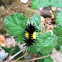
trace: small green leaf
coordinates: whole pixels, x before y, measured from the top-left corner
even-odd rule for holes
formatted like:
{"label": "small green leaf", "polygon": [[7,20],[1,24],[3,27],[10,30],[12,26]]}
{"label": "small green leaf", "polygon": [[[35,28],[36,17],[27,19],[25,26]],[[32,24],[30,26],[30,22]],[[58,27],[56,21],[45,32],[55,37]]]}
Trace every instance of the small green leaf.
{"label": "small green leaf", "polygon": [[55,48],[58,52],[60,50],[60,46],[58,42],[57,41]]}
{"label": "small green leaf", "polygon": [[62,37],[58,36],[57,37],[57,41],[59,45],[62,45]]}
{"label": "small green leaf", "polygon": [[57,43],[59,44],[54,47],[58,50],[59,49],[60,51],[60,47],[62,44],[62,25],[57,25],[53,30],[53,32],[57,38]]}
{"label": "small green leaf", "polygon": [[58,36],[62,37],[62,25],[56,25],[58,26],[54,27],[53,32],[56,36]]}
{"label": "small green leaf", "polygon": [[50,6],[57,7],[58,7],[59,3],[58,0],[50,0]]}
{"label": "small green leaf", "polygon": [[56,19],[56,23],[62,25],[62,10],[57,14]]}
{"label": "small green leaf", "polygon": [[60,47],[60,48],[62,54],[62,44]]}
{"label": "small green leaf", "polygon": [[62,0],[58,0],[58,8],[62,8]]}
{"label": "small green leaf", "polygon": [[56,44],[56,39],[57,41],[56,37],[54,37],[50,32],[46,32],[44,33],[38,36],[40,37],[37,39],[38,41],[36,45],[37,49],[41,51],[41,52],[44,51],[45,52],[46,51],[50,51],[54,48]]}
{"label": "small green leaf", "polygon": [[20,49],[18,45],[16,45],[11,55],[13,55],[20,51]]}
{"label": "small green leaf", "polygon": [[36,32],[42,32],[42,25],[39,25],[37,28]]}
{"label": "small green leaf", "polygon": [[9,48],[3,47],[1,45],[2,49],[6,50],[4,51],[10,54],[11,50],[14,48],[14,49],[11,55],[13,55],[19,51],[20,51],[20,49],[18,45],[15,45],[17,46]]}
{"label": "small green leaf", "polygon": [[11,50],[15,47],[8,48],[4,47],[1,46],[1,48],[5,50],[5,52],[6,52],[10,54]]}
{"label": "small green leaf", "polygon": [[18,42],[19,42],[23,41],[24,35],[25,37],[24,33],[24,29],[26,26],[27,20],[26,16],[25,16],[20,13],[17,13],[13,14],[5,18],[4,23],[7,29],[9,34],[11,35],[9,36],[14,36],[15,40]]}
{"label": "small green leaf", "polygon": [[35,14],[35,16],[34,14],[30,20],[32,23],[32,24],[36,26],[37,30],[37,31],[41,31],[42,25],[39,23],[41,23],[41,19],[39,15]]}
{"label": "small green leaf", "polygon": [[[42,62],[44,61],[44,58],[42,59],[37,60],[40,62]],[[42,57],[43,55],[42,54],[37,57]]]}
{"label": "small green leaf", "polygon": [[[13,59],[15,60],[25,54],[22,52],[21,53],[14,57]],[[19,59],[20,60],[24,60],[24,56],[23,58]]]}
{"label": "small green leaf", "polygon": [[50,57],[46,57],[48,58],[44,58],[44,62],[54,62],[52,58]]}
{"label": "small green leaf", "polygon": [[[4,48],[5,52],[9,53],[10,55],[11,51],[12,51],[12,53],[11,56],[15,54],[20,51],[20,49],[18,45],[15,46],[15,47],[8,48],[4,47],[1,46],[3,50]],[[18,58],[23,55],[23,52],[22,52],[13,58],[14,60]],[[13,48],[15,49],[13,51],[12,50]],[[23,58],[19,60],[25,59]]]}
{"label": "small green leaf", "polygon": [[32,54],[36,54],[40,51],[38,51],[36,45],[36,41],[33,45],[28,47],[27,52],[30,52]]}
{"label": "small green leaf", "polygon": [[42,7],[45,8],[43,7],[47,7],[51,4],[49,4],[49,0],[32,0],[31,3],[32,8],[34,9],[38,9]]}
{"label": "small green leaf", "polygon": [[37,26],[39,26],[39,25],[41,21],[41,19],[39,15],[35,14],[35,16],[34,14],[30,20],[32,23],[33,24]]}
{"label": "small green leaf", "polygon": [[31,5],[33,9],[37,9],[47,7],[52,6],[58,8],[60,8],[61,7],[62,9],[62,0],[32,0],[31,3]]}
{"label": "small green leaf", "polygon": [[45,51],[41,51],[40,53],[44,56],[52,54],[52,52],[47,50]]}

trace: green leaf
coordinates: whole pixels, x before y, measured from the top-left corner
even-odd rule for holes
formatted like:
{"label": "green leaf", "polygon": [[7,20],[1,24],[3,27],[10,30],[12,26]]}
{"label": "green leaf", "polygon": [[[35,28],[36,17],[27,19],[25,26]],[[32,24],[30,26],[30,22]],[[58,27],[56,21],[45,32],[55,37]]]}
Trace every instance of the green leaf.
{"label": "green leaf", "polygon": [[62,0],[50,0],[50,6],[52,6],[58,8],[62,8]]}
{"label": "green leaf", "polygon": [[47,32],[43,33],[41,36],[40,34],[38,40],[37,38],[38,41],[36,45],[36,46],[38,50],[38,51],[42,52],[42,51],[46,52],[44,51],[50,51],[54,48],[56,44],[56,39],[57,41],[56,37],[54,37],[50,32]]}
{"label": "green leaf", "polygon": [[62,9],[62,0],[32,0],[31,3],[31,5],[33,9],[37,9],[47,7],[52,6],[58,8],[60,8],[61,7]]}
{"label": "green leaf", "polygon": [[41,31],[42,25],[39,23],[41,23],[41,19],[39,15],[35,14],[35,16],[34,14],[30,20],[32,24],[36,26],[37,30],[37,31]]}
{"label": "green leaf", "polygon": [[37,28],[36,32],[42,32],[42,25],[39,25]]}
{"label": "green leaf", "polygon": [[50,0],[50,6],[57,7],[58,7],[59,3],[58,0]]}
{"label": "green leaf", "polygon": [[[42,62],[44,61],[44,58],[42,59],[37,60],[40,62]],[[43,55],[42,54],[37,57],[42,57]]]}
{"label": "green leaf", "polygon": [[[20,51],[20,49],[18,45],[15,46],[15,47],[8,48],[4,47],[1,46],[3,50],[4,48],[5,52],[9,53],[10,55],[11,51],[12,51],[12,53],[11,56],[15,54]],[[23,52],[22,52],[13,58],[14,60],[23,55]],[[12,50],[13,48],[15,49],[13,51]],[[19,60],[25,59],[23,58]]]}
{"label": "green leaf", "polygon": [[47,53],[48,55],[50,51],[55,47],[57,39],[55,39],[57,38],[52,35],[51,34],[50,32],[45,32],[44,34],[40,35],[39,34],[36,40],[38,41],[35,41],[35,42],[32,46],[28,47],[27,51],[33,54],[35,53],[36,55],[39,51],[40,52],[42,53],[43,51],[43,55],[45,52],[45,56]]}
{"label": "green leaf", "polygon": [[36,45],[36,41],[34,44],[28,47],[27,52],[30,52],[32,54],[36,54],[40,51],[38,51]]}
{"label": "green leaf", "polygon": [[50,57],[46,57],[45,59],[44,57],[44,62],[53,62],[53,59]]}
{"label": "green leaf", "polygon": [[62,45],[61,45],[58,43],[55,48],[58,52],[60,49],[62,54]]}
{"label": "green leaf", "polygon": [[14,47],[9,48],[3,47],[1,45],[2,49],[6,50],[4,51],[8,53],[10,54],[10,53],[13,48],[14,48],[13,52],[12,53],[11,55],[13,55],[19,51],[20,51],[19,45],[18,47],[16,44],[15,48]]}
{"label": "green leaf", "polygon": [[[58,45],[56,45],[56,49],[60,49],[60,47],[62,44],[62,25],[56,25],[58,26],[54,27],[53,32],[57,38],[57,41]],[[58,46],[58,47],[57,48],[57,46]]]}
{"label": "green leaf", "polygon": [[[22,52],[21,53],[14,57],[13,59],[15,60],[25,54]],[[23,58],[19,59],[20,60],[24,60],[24,56]]]}
{"label": "green leaf", "polygon": [[[27,20],[26,16],[23,15],[19,13],[14,13],[16,14],[13,14],[5,18],[4,23],[7,29],[9,34],[11,35],[9,36],[14,36],[15,40],[18,42],[19,42],[23,41],[24,35],[25,37],[24,33],[24,29],[26,26]],[[22,36],[21,37],[21,35],[22,35]]]}
{"label": "green leaf", "polygon": [[45,50],[47,51],[41,51],[40,53],[44,56],[52,54],[52,51]]}
{"label": "green leaf", "polygon": [[13,55],[20,51],[20,49],[18,45],[16,45],[11,55]]}
{"label": "green leaf", "polygon": [[58,36],[57,37],[57,41],[59,45],[62,45],[62,37]]}
{"label": "green leaf", "polygon": [[8,48],[4,47],[1,46],[1,48],[5,50],[5,52],[6,52],[10,54],[11,50],[15,47]]}
{"label": "green leaf", "polygon": [[62,0],[58,0],[59,2],[58,3],[58,7],[61,8],[62,8]]}
{"label": "green leaf", "polygon": [[35,14],[35,16],[34,14],[30,20],[32,23],[33,24],[37,26],[39,26],[39,25],[41,21],[41,19],[39,15]]}
{"label": "green leaf", "polygon": [[60,47],[60,48],[62,54],[62,44]]}
{"label": "green leaf", "polygon": [[49,0],[32,0],[31,3],[32,8],[34,9],[38,9],[42,7],[42,8],[47,7],[50,5],[49,2]]}
{"label": "green leaf", "polygon": [[62,10],[57,14],[56,19],[56,23],[62,25]]}
{"label": "green leaf", "polygon": [[60,46],[58,42],[57,41],[55,48],[58,52],[60,50]]}
{"label": "green leaf", "polygon": [[58,36],[62,37],[62,25],[56,25],[58,26],[54,27],[53,32],[56,36]]}

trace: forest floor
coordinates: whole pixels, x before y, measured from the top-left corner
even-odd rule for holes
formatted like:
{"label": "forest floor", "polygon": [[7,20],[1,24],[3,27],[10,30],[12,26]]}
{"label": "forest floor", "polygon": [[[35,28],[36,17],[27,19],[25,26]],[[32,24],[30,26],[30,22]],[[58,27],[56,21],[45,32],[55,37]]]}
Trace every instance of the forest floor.
{"label": "forest floor", "polygon": [[[5,39],[6,47],[10,47],[15,45],[16,43],[14,39],[13,38],[13,37],[8,36],[8,34],[3,23],[4,18],[9,15],[18,11],[19,12],[23,12],[21,13],[24,14],[23,11],[20,11],[20,9],[17,10],[17,7],[20,7],[20,5],[15,4],[17,3],[10,5],[13,6],[9,8],[9,4],[6,8],[6,4],[5,7],[3,7],[5,6],[1,4],[0,9],[1,9],[0,14],[0,34],[4,35],[5,36],[7,37]],[[41,19],[41,23],[44,29],[43,32],[48,31],[52,33],[53,28],[56,26],[56,22],[54,16],[52,16],[49,10],[49,8],[45,8],[42,10],[36,10],[40,13]],[[54,62],[62,62],[62,53],[59,52],[51,56],[54,60]],[[52,52],[53,53],[57,52],[54,48]],[[30,8],[30,3],[29,1],[28,5]],[[31,17],[33,14],[30,14]],[[25,10],[27,9],[22,9]],[[2,12],[5,11],[4,13]],[[35,12],[34,10],[33,13]],[[27,5],[27,4],[26,3],[26,5]],[[14,5],[15,5],[15,6],[14,7]],[[23,6],[23,5],[22,4],[22,6]],[[31,12],[31,9],[30,10]],[[27,10],[27,12],[28,12],[28,11]],[[37,12],[36,11],[36,13],[37,13]],[[27,13],[26,12],[26,14],[27,14]],[[28,17],[28,16],[27,15],[27,17]],[[4,32],[5,32],[5,33],[4,34]],[[29,9],[29,8],[28,8],[28,9]]]}

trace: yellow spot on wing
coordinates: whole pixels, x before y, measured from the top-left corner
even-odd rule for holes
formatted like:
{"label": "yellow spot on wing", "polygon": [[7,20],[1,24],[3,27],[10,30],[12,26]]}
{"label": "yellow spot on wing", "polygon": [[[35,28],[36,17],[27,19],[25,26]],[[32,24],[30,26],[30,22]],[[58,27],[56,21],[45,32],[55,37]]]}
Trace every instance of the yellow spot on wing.
{"label": "yellow spot on wing", "polygon": [[26,32],[25,35],[26,38],[29,39],[29,32]]}
{"label": "yellow spot on wing", "polygon": [[36,32],[34,32],[33,35],[33,39],[36,39]]}

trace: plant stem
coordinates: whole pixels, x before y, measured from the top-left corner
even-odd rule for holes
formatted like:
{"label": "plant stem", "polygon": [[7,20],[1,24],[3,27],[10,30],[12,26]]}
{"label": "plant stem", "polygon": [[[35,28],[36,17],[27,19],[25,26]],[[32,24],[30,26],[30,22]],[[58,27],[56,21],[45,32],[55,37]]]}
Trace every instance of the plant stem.
{"label": "plant stem", "polygon": [[60,50],[52,54],[45,56],[32,59],[28,60],[20,61],[23,62],[28,62],[41,59],[51,56],[57,53],[62,51],[62,50]]}
{"label": "plant stem", "polygon": [[56,13],[55,15],[54,13],[51,7],[50,6],[50,10],[51,10],[53,15],[56,17]]}
{"label": "plant stem", "polygon": [[24,48],[21,49],[21,50],[12,56],[11,56],[9,60],[11,60],[12,59],[23,51],[26,49]]}
{"label": "plant stem", "polygon": [[13,48],[10,53],[8,58],[7,61],[8,62],[12,53],[14,49],[15,48]]}
{"label": "plant stem", "polygon": [[27,53],[22,56],[13,61],[10,62],[15,62],[27,55],[29,54]]}
{"label": "plant stem", "polygon": [[58,14],[56,13],[57,11],[57,7],[55,11],[55,16]]}

